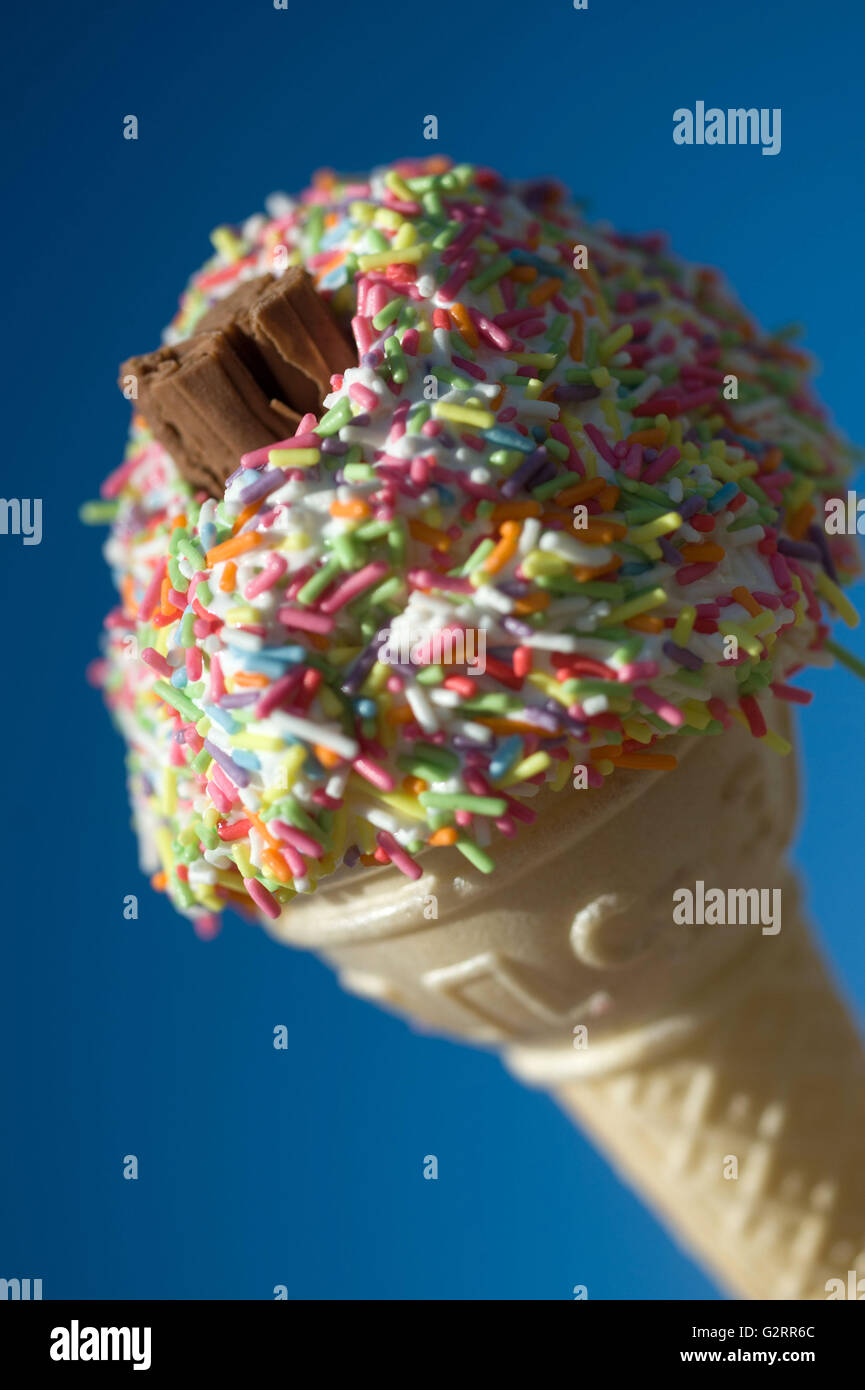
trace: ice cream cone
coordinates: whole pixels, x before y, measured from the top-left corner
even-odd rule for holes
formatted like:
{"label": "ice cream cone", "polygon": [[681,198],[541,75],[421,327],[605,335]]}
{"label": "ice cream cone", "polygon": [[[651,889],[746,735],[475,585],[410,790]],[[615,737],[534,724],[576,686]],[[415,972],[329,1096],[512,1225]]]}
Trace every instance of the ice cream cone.
{"label": "ice cream cone", "polygon": [[[785,858],[795,819],[795,766],[736,728],[721,738],[681,741],[679,769],[669,774],[619,772],[598,792],[575,791],[546,796],[535,824],[499,851],[499,869],[487,879],[451,849],[436,850],[420,882],[399,881],[392,870],[344,877],[309,901],[296,900],[268,929],[284,942],[317,950],[336,966],[345,987],[406,1014],[419,1026],[502,1047],[508,1064],[522,1080],[549,1088],[687,1244],[730,1290],[746,1297],[826,1298],[828,1282],[865,1263],[865,1052],[800,914],[796,884]],[[781,930],[765,924],[679,925],[673,919],[673,892],[700,882],[708,888],[781,889]]]}

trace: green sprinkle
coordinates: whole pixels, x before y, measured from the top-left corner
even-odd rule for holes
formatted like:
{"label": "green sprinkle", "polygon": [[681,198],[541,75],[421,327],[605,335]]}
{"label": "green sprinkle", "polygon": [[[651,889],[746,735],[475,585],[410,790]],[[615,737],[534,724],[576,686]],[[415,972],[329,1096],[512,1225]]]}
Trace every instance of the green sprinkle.
{"label": "green sprinkle", "polygon": [[153,688],[156,694],[175,709],[183,717],[186,722],[196,723],[202,718],[202,711],[182,692],[164,680],[157,680],[154,684]]}
{"label": "green sprinkle", "polygon": [[495,260],[483,271],[468,282],[469,288],[476,293],[486,289],[513,268],[513,263],[509,257],[501,256]]}
{"label": "green sprinkle", "polygon": [[347,396],[339,401],[325,413],[321,420],[314,428],[314,432],[323,437],[328,437],[334,434],[351,420],[351,405]]}
{"label": "green sprinkle", "polygon": [[327,587],[341,570],[340,562],[336,557],[332,557],[304,584],[297,594],[298,601],[305,605],[314,602]]}
{"label": "green sprinkle", "polygon": [[382,309],[374,316],[372,321],[375,329],[381,331],[397,318],[405,303],[404,296],[398,296],[393,299]]}
{"label": "green sprinkle", "polygon": [[495,870],[495,864],[491,857],[472,840],[465,836],[459,836],[455,843],[456,848],[481,872],[489,874]]}

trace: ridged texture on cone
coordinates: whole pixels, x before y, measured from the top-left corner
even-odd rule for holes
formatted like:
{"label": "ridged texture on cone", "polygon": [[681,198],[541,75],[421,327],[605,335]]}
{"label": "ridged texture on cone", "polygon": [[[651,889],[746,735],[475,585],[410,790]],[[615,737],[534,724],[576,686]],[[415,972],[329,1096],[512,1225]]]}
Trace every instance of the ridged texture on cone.
{"label": "ridged texture on cone", "polygon": [[[682,741],[680,766],[672,774],[618,772],[598,792],[564,791],[538,800],[538,819],[511,843],[497,842],[498,870],[484,877],[451,848],[428,854],[420,881],[401,880],[392,869],[348,875],[264,925],[282,941],[318,950],[335,966],[345,987],[407,1015],[417,1026],[505,1047],[506,1061],[523,1080],[552,1089],[680,1235],[733,1292],[749,1297],[826,1297],[825,1281],[865,1269],[865,1053],[799,916],[795,885],[784,858],[795,818],[795,766],[736,728],[721,737]],[[759,925],[685,926],[673,923],[673,892],[699,881],[708,888],[782,889],[782,928],[777,935],[763,934]]]}

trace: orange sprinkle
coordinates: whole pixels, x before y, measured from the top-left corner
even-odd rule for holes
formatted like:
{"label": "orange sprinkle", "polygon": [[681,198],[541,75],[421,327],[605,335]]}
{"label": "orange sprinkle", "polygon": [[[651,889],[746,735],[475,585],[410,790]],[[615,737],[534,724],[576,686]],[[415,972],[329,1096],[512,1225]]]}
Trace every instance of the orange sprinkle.
{"label": "orange sprinkle", "polygon": [[404,791],[411,795],[418,795],[429,788],[427,782],[420,778],[408,775],[402,781],[401,786]]}
{"label": "orange sprinkle", "polygon": [[447,172],[451,166],[451,160],[446,156],[437,154],[429,156],[425,163],[427,172],[434,174],[439,174]]}
{"label": "orange sprinkle", "polygon": [[332,750],[314,743],[313,748],[316,757],[323,767],[330,769],[338,767],[344,760]]}
{"label": "orange sprinkle", "polygon": [[664,624],[663,620],[656,616],[648,614],[640,614],[626,620],[625,625],[630,628],[647,633],[656,634],[664,630]]}
{"label": "orange sprinkle", "polygon": [[495,414],[500,408],[505,398],[506,392],[506,386],[500,385],[497,393],[495,397],[491,398],[489,405],[490,410]]}
{"label": "orange sprinkle", "polygon": [[573,310],[574,328],[569,343],[569,354],[572,359],[578,362],[583,361],[584,345],[584,328],[583,315],[577,310]]}
{"label": "orange sprinkle", "polygon": [[620,745],[615,744],[611,745],[598,745],[593,747],[589,750],[590,756],[593,760],[601,760],[606,759],[618,762],[623,755],[622,749]]}
{"label": "orange sprinkle", "polygon": [[451,316],[455,321],[459,331],[470,347],[477,348],[479,341],[477,331],[465,306],[459,302],[454,302],[450,307]]}
{"label": "orange sprinkle", "polygon": [[264,822],[260,819],[256,813],[246,808],[246,815],[261,835],[273,849],[278,849],[280,844],[279,840],[274,837],[268,830]]}
{"label": "orange sprinkle", "polygon": [[157,891],[165,891],[167,886],[167,877],[164,871],[160,870],[152,875],[150,882],[152,887]]}
{"label": "orange sprinkle", "polygon": [[683,559],[690,563],[716,563],[723,559],[726,553],[723,547],[710,543],[694,543],[681,546],[680,553]]}
{"label": "orange sprinkle", "polygon": [[541,504],[534,500],[526,500],[501,503],[494,506],[489,519],[495,524],[505,521],[522,520],[529,517],[539,517],[542,512]]}
{"label": "orange sprinkle", "polygon": [[528,295],[528,303],[533,306],[540,306],[544,304],[557,293],[561,283],[559,279],[549,279],[538,284]]}
{"label": "orange sprinkle", "polygon": [[767,451],[762,460],[761,469],[762,472],[774,472],[780,467],[783,461],[783,456],[782,451],[776,447]]}
{"label": "orange sprinkle", "polygon": [[391,724],[402,724],[412,721],[415,717],[413,712],[408,705],[398,705],[391,708],[386,712],[385,717],[386,721]]}
{"label": "orange sprinkle", "polygon": [[280,882],[286,884],[293,882],[291,873],[281,853],[272,848],[267,848],[262,851],[262,861],[271,876]]}
{"label": "orange sprinkle", "polygon": [[606,480],[600,477],[596,477],[584,480],[577,484],[565,489],[556,496],[556,505],[570,506],[586,499],[597,495],[603,491],[607,485]]}
{"label": "orange sprinkle", "polygon": [[537,734],[538,730],[536,725],[531,725],[522,721],[501,716],[495,716],[483,717],[479,715],[472,715],[473,722],[484,725],[496,733],[509,734],[518,732],[527,734],[532,733]]}
{"label": "orange sprinkle", "polygon": [[610,511],[614,509],[618,501],[620,489],[614,484],[610,484],[597,494],[598,501],[604,511]]}
{"label": "orange sprinkle", "polygon": [[514,611],[518,614],[526,614],[545,610],[549,606],[550,594],[544,591],[539,591],[522,598],[515,600]]}
{"label": "orange sprinkle", "polygon": [[262,689],[270,683],[267,677],[259,673],[237,672],[233,678],[235,684],[244,688]]}
{"label": "orange sprinkle", "polygon": [[369,854],[362,854],[360,857],[360,862],[365,866],[371,866],[379,863],[379,861],[374,853]]}
{"label": "orange sprinkle", "polygon": [[639,444],[653,448],[659,448],[664,444],[666,437],[666,431],[661,428],[649,428],[639,430],[629,435],[626,442],[630,444]]}
{"label": "orange sprinkle", "polygon": [[588,545],[608,545],[615,540],[624,538],[627,534],[627,528],[624,524],[592,517],[585,526],[577,526],[574,518],[571,522],[571,529],[576,538]]}
{"label": "orange sprinkle", "polygon": [[521,525],[515,520],[503,521],[500,528],[501,538],[484,562],[484,568],[487,574],[497,573],[514,555],[521,532]]}
{"label": "orange sprinkle", "polygon": [[163,579],[161,587],[160,598],[160,610],[163,615],[167,617],[171,616],[176,610],[168,596],[169,590],[172,586],[167,574]]}
{"label": "orange sprinkle", "polygon": [[733,598],[754,617],[759,616],[763,610],[761,606],[753,597],[745,587],[740,585],[732,589],[731,593]]}
{"label": "orange sprinkle", "polygon": [[173,518],[171,530],[185,528],[187,525],[187,517],[185,513],[182,513]]}
{"label": "orange sprinkle", "polygon": [[458,837],[456,828],[447,826],[439,829],[432,835],[428,841],[429,846],[438,846],[451,845],[455,844]]}
{"label": "orange sprinkle", "polygon": [[371,513],[369,505],[362,499],[356,498],[346,501],[336,500],[330,504],[330,514],[335,517],[359,520],[369,517]]}
{"label": "orange sprinkle", "polygon": [[617,555],[606,565],[597,568],[579,566],[575,567],[573,573],[578,582],[585,582],[615,572],[623,563],[622,558]]}
{"label": "orange sprinkle", "polygon": [[249,520],[257,513],[261,505],[261,498],[248,504],[238,515],[233,525],[232,530],[233,535],[240,531],[243,526]]}
{"label": "orange sprinkle", "polygon": [[122,588],[123,602],[124,610],[132,616],[136,615],[138,610],[138,606],[134,599],[134,583],[131,573],[127,573],[124,577]]}
{"label": "orange sprinkle", "polygon": [[421,541],[440,551],[449,551],[451,544],[451,538],[447,533],[439,529],[428,525],[420,520],[413,519],[409,521],[408,528],[410,533],[414,539]]}
{"label": "orange sprinkle", "polygon": [[206,556],[208,566],[212,566],[222,561],[232,559],[255,548],[262,543],[264,537],[259,532],[248,532],[234,536],[209,550]]}
{"label": "orange sprinkle", "polygon": [[670,754],[655,754],[634,752],[632,753],[623,753],[616,762],[616,767],[638,770],[674,770],[678,764],[677,758]]}
{"label": "orange sprinkle", "polygon": [[508,278],[520,283],[533,283],[537,278],[537,270],[531,266],[518,266],[508,272]]}
{"label": "orange sprinkle", "polygon": [[816,514],[814,506],[807,501],[787,517],[787,529],[792,539],[800,540],[806,535],[808,528]]}
{"label": "orange sprinkle", "polygon": [[236,582],[236,564],[230,561],[225,567],[219,583],[220,590],[224,592],[233,592]]}

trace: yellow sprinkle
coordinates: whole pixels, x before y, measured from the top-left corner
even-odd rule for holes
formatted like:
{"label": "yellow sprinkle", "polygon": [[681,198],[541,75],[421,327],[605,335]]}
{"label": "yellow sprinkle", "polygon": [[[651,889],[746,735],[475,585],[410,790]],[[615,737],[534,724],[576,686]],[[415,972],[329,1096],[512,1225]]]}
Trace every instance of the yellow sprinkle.
{"label": "yellow sprinkle", "polygon": [[280,752],[284,749],[284,742],[277,737],[254,733],[242,733],[231,736],[231,745],[241,749]]}
{"label": "yellow sprinkle", "polygon": [[285,468],[296,467],[309,467],[318,463],[321,457],[320,450],[315,448],[307,449],[277,449],[269,450],[268,457],[268,462],[274,466]]}
{"label": "yellow sprinkle", "polygon": [[752,657],[757,658],[761,657],[762,646],[759,640],[743,626],[728,620],[720,620],[718,624],[719,631],[725,636],[734,637],[740,646]]}
{"label": "yellow sprinkle", "polygon": [[776,752],[783,756],[788,755],[792,750],[792,744],[776,732],[772,730],[767,730],[761,740]]}
{"label": "yellow sprinkle", "polygon": [[244,243],[234,233],[229,226],[221,226],[214,229],[210,235],[211,242],[218,254],[225,260],[229,262],[234,262],[242,256],[244,251]]}
{"label": "yellow sprinkle", "polygon": [[169,628],[166,626],[156,630],[157,635],[153,644],[155,650],[163,657],[167,655],[169,635]]}
{"label": "yellow sprinkle", "polygon": [[373,696],[381,693],[391,673],[389,666],[385,663],[377,661],[373,666],[362,687],[362,694]]}
{"label": "yellow sprinkle", "polygon": [[327,685],[323,685],[318,689],[317,698],[325,714],[332,718],[339,719],[343,713],[343,707],[333,691]]}
{"label": "yellow sprinkle", "polygon": [[594,767],[605,777],[610,775],[615,769],[615,764],[608,759],[594,761]]}
{"label": "yellow sprinkle", "polygon": [[490,411],[479,407],[442,403],[433,405],[433,415],[437,418],[448,420],[456,423],[467,424],[477,429],[491,429],[495,422],[495,415]]}
{"label": "yellow sprinkle", "polygon": [[566,706],[572,704],[574,700],[563,692],[563,683],[559,682],[547,673],[535,671],[528,674],[527,679],[528,683],[541,690],[549,697]]}
{"label": "yellow sprinkle", "polygon": [[236,864],[240,872],[244,878],[252,877],[252,866],[249,851],[247,847],[242,840],[237,840],[233,842],[233,856]]}
{"label": "yellow sprinkle", "polygon": [[823,597],[827,599],[835,609],[849,628],[854,628],[858,626],[860,619],[856,610],[837,585],[827,576],[823,570],[817,570],[815,582],[816,587]]}
{"label": "yellow sprinkle", "polygon": [[260,616],[259,612],[251,606],[240,605],[227,610],[225,614],[225,619],[227,623],[234,625],[257,622]]}
{"label": "yellow sprinkle", "polygon": [[683,427],[681,419],[678,418],[672,422],[668,439],[669,444],[676,447],[681,448],[682,443]]}
{"label": "yellow sprinkle", "polygon": [[543,382],[538,378],[529,378],[524,392],[524,399],[529,400],[534,400],[538,399],[543,389]]}
{"label": "yellow sprinkle", "polygon": [[169,767],[164,770],[163,777],[162,804],[164,814],[168,817],[174,816],[177,805],[177,774],[176,769]]}
{"label": "yellow sprinkle", "polygon": [[608,398],[602,398],[599,402],[602,411],[605,415],[611,428],[614,432],[616,442],[621,441],[623,437],[621,424],[618,412],[614,402]]}
{"label": "yellow sprinkle", "polygon": [[754,617],[745,623],[744,627],[755,635],[759,635],[765,632],[774,625],[774,618],[771,612],[766,611]]}
{"label": "yellow sprinkle", "polygon": [[612,379],[607,366],[600,366],[590,370],[590,377],[593,384],[601,389],[609,386]]}
{"label": "yellow sprinkle", "polygon": [[712,717],[703,702],[688,698],[681,703],[681,708],[687,716],[689,725],[694,728],[705,729],[711,721]]}
{"label": "yellow sprinkle", "polygon": [[205,715],[196,723],[195,728],[200,737],[206,738],[211,728],[211,720]]}
{"label": "yellow sprinkle", "polygon": [[165,875],[170,877],[173,867],[173,858],[170,832],[166,826],[156,828],[155,837],[157,850]]}
{"label": "yellow sprinkle", "polygon": [[411,203],[414,202],[413,194],[397,171],[391,170],[385,177],[384,181],[386,186],[402,201]]}
{"label": "yellow sprinkle", "polygon": [[666,591],[660,587],[648,591],[611,609],[607,617],[604,621],[608,624],[616,624],[624,622],[628,619],[662,605],[667,599]]}
{"label": "yellow sprinkle", "polygon": [[404,219],[399,213],[392,209],[386,208],[381,208],[376,213],[372,221],[373,226],[397,231],[404,224]]}
{"label": "yellow sprinkle", "polygon": [[356,200],[349,205],[349,215],[352,222],[358,222],[364,224],[368,224],[372,222],[377,210],[375,205],[361,200]]}
{"label": "yellow sprinkle", "polygon": [[679,646],[685,646],[690,638],[697,615],[695,606],[685,605],[680,611],[672,632],[672,641]]}
{"label": "yellow sprinkle", "polygon": [[606,362],[633,337],[633,325],[629,323],[622,326],[600,342],[598,351],[601,362]]}
{"label": "yellow sprinkle", "polygon": [[554,775],[549,784],[555,792],[561,790],[572,774],[572,770],[570,760],[562,759],[559,763],[558,767]]}
{"label": "yellow sprinkle", "polygon": [[494,284],[487,289],[486,293],[495,316],[506,311],[505,303],[498,285]]}
{"label": "yellow sprinkle", "polygon": [[214,829],[219,821],[219,813],[216,808],[211,806],[205,812],[203,818],[205,826],[209,829]]}
{"label": "yellow sprinkle", "polygon": [[428,243],[419,243],[408,248],[401,250],[390,249],[386,251],[357,256],[358,268],[363,272],[384,267],[397,262],[415,263],[420,261],[430,250]]}
{"label": "yellow sprinkle", "polygon": [[303,550],[309,548],[311,541],[309,535],[303,531],[296,531],[285,536],[281,542],[280,549],[291,552]]}
{"label": "yellow sprinkle", "polygon": [[279,765],[277,776],[277,782],[281,791],[290,790],[305,761],[306,755],[306,747],[302,744],[298,744],[291,748]]}
{"label": "yellow sprinkle", "polygon": [[409,221],[404,221],[397,232],[391,244],[394,249],[405,249],[416,243],[417,239],[417,231],[415,226]]}
{"label": "yellow sprinkle", "polygon": [[629,738],[642,744],[647,744],[651,742],[654,736],[653,733],[645,723],[635,718],[623,720],[623,728],[625,733]]}
{"label": "yellow sprinkle", "polygon": [[683,525],[683,519],[677,511],[665,513],[651,521],[635,528],[629,534],[628,540],[633,544],[640,545],[645,541],[652,540],[675,531]]}
{"label": "yellow sprinkle", "polygon": [[556,356],[552,353],[535,353],[531,352],[517,353],[510,352],[506,354],[508,360],[523,365],[535,366],[542,369],[550,369],[556,364]]}
{"label": "yellow sprinkle", "polygon": [[565,573],[570,567],[568,562],[556,554],[535,549],[522,559],[521,569],[527,578],[532,579],[542,575],[551,575]]}
{"label": "yellow sprinkle", "polygon": [[510,772],[496,783],[497,787],[505,788],[527,780],[546,770],[550,766],[551,760],[549,753],[539,751],[522,760],[512,768]]}

